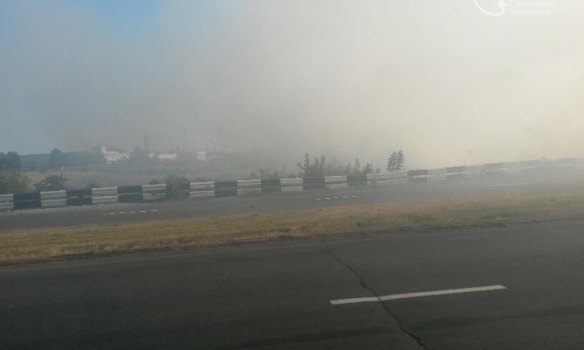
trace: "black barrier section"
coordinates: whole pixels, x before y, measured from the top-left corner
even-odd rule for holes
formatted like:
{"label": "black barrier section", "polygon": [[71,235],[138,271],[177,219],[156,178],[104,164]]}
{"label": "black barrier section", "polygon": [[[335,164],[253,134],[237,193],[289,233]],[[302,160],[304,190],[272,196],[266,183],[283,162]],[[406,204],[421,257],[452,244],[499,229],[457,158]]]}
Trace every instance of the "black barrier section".
{"label": "black barrier section", "polygon": [[120,203],[130,203],[143,202],[142,185],[136,186],[124,186],[118,187],[118,198]]}
{"label": "black barrier section", "polygon": [[349,187],[356,187],[367,186],[367,177],[364,173],[360,175],[348,175],[347,178],[347,183]]}
{"label": "black barrier section", "polygon": [[485,169],[488,170],[502,170],[504,167],[504,163],[487,163],[489,164],[485,164]]}
{"label": "black barrier section", "polygon": [[456,167],[448,167],[447,169],[447,173],[449,174],[462,173],[467,172],[467,167],[465,166],[458,166]]}
{"label": "black barrier section", "polygon": [[216,198],[225,197],[230,197],[237,196],[237,181],[216,181],[215,184],[215,196]]}
{"label": "black barrier section", "polygon": [[412,183],[423,182],[427,182],[428,172],[428,170],[422,169],[420,170],[414,170],[408,171],[408,182]]}
{"label": "black barrier section", "polygon": [[542,162],[538,160],[534,160],[536,161],[522,161],[521,160],[520,165],[522,168],[533,167],[538,167],[542,165]]}
{"label": "black barrier section", "polygon": [[42,208],[41,201],[41,196],[40,192],[33,192],[31,193],[24,193],[14,194],[14,210],[32,209],[37,208]]}
{"label": "black barrier section", "polygon": [[261,189],[262,193],[263,193],[281,192],[281,180],[279,179],[265,179],[261,180]]}
{"label": "black barrier section", "polygon": [[467,167],[465,166],[458,166],[456,167],[448,167],[447,170],[447,180],[454,180],[465,179],[466,177]]}
{"label": "black barrier section", "polygon": [[74,189],[66,191],[67,201],[67,206],[73,206],[92,205],[92,189]]}
{"label": "black barrier section", "polygon": [[307,191],[308,190],[313,190],[324,189],[326,188],[325,183],[325,178],[323,177],[316,177],[314,178],[303,178],[303,190]]}

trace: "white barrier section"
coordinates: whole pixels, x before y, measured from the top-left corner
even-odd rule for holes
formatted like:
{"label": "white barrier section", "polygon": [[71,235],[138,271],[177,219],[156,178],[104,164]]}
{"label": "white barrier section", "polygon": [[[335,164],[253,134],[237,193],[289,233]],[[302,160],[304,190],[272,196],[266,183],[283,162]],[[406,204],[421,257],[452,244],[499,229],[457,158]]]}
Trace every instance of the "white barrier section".
{"label": "white barrier section", "polygon": [[67,195],[65,190],[60,190],[62,191],[57,191],[41,192],[41,208],[49,208],[62,207],[67,206]]}
{"label": "white barrier section", "polygon": [[149,202],[161,201],[166,199],[166,184],[157,184],[155,185],[143,185],[142,188],[143,197],[144,201]]}
{"label": "white barrier section", "polygon": [[505,173],[510,174],[515,174],[513,175],[520,174],[522,171],[522,166],[520,162],[513,162],[511,163],[505,163],[504,165]]}
{"label": "white barrier section", "polygon": [[190,183],[190,191],[191,189],[190,195],[192,199],[209,198],[215,198],[215,182],[199,182],[195,183]]}
{"label": "white barrier section", "polygon": [[108,204],[119,203],[118,196],[118,187],[106,187],[104,188],[92,188],[92,204]]}
{"label": "white barrier section", "polygon": [[253,179],[255,180],[238,180],[237,183],[237,194],[238,196],[242,196],[261,195],[262,191],[261,190],[261,180],[257,179]]}
{"label": "white barrier section", "polygon": [[328,176],[326,177],[325,178],[325,185],[326,189],[333,189],[348,188],[347,176]]}
{"label": "white barrier section", "polygon": [[471,166],[467,166],[467,178],[477,178],[485,176],[485,173],[486,169],[484,165],[475,165]]}
{"label": "white barrier section", "polygon": [[292,192],[303,191],[303,182],[302,178],[294,178],[290,179],[281,179],[281,191],[284,192]]}
{"label": "white barrier section", "polygon": [[0,195],[0,211],[14,210],[14,195],[12,194],[6,194],[4,195]]}
{"label": "white barrier section", "polygon": [[396,173],[392,173],[370,174],[367,175],[367,186],[387,186],[395,184],[408,184],[408,177],[406,172],[398,172]]}
{"label": "white barrier section", "polygon": [[438,169],[432,169],[428,170],[428,174],[427,176],[428,182],[440,181],[444,181],[448,179],[447,178],[448,172],[446,168],[442,168]]}

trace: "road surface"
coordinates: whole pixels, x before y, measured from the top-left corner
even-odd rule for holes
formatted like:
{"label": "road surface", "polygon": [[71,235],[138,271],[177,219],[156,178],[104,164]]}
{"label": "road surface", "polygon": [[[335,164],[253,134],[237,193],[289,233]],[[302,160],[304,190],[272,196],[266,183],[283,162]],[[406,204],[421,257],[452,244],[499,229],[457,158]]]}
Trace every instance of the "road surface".
{"label": "road surface", "polygon": [[507,228],[359,235],[255,244],[194,251],[125,254],[83,260],[0,268],[0,349],[386,349],[518,349],[584,349],[584,229],[584,221],[568,221],[524,225]]}

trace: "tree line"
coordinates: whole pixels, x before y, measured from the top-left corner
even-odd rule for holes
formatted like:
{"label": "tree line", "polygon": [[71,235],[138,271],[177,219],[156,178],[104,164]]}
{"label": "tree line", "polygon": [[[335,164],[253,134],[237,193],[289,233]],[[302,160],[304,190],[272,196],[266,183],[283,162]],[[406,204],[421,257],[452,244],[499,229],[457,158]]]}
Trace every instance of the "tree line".
{"label": "tree line", "polygon": [[[309,154],[306,153],[303,161],[297,163],[299,177],[316,177],[329,176],[352,175],[359,175],[376,174],[381,173],[381,168],[374,168],[373,163],[366,163],[363,167],[358,157],[353,164],[350,162],[345,165],[337,165],[327,162],[326,156],[316,157],[312,160]],[[404,151],[400,150],[390,155],[386,168],[386,172],[398,172],[404,170],[405,156]]]}

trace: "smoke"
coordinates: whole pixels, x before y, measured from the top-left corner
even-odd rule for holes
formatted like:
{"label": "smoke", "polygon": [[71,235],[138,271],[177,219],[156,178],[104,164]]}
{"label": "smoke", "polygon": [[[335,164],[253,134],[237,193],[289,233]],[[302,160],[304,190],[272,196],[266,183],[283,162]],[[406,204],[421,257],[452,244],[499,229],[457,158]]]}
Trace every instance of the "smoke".
{"label": "smoke", "polygon": [[[398,3],[386,1],[275,1],[166,2],[155,6],[148,2],[129,3],[119,14],[115,5],[102,9],[89,2],[56,1],[46,2],[7,1],[0,5],[0,113],[0,150],[15,150],[22,153],[45,152],[56,146],[69,150],[85,150],[96,144],[115,144],[130,150],[141,143],[146,130],[152,147],[163,151],[177,146],[202,149],[211,142],[226,151],[264,148],[282,156],[283,161],[299,160],[305,152],[348,160],[361,157],[362,162],[374,161],[380,168],[392,150],[404,149],[410,168],[528,159],[584,156],[582,84],[584,49],[580,20],[584,10],[576,0],[558,2],[548,16],[487,16],[479,11],[472,1],[411,1]],[[133,12],[142,6],[152,10],[139,16]]]}

